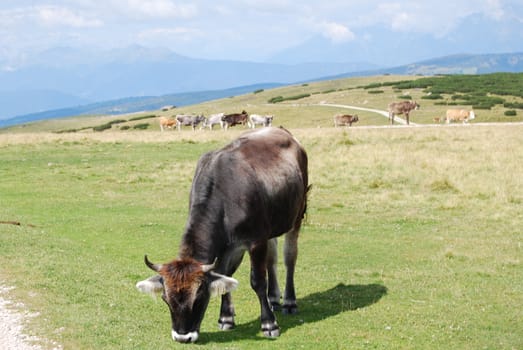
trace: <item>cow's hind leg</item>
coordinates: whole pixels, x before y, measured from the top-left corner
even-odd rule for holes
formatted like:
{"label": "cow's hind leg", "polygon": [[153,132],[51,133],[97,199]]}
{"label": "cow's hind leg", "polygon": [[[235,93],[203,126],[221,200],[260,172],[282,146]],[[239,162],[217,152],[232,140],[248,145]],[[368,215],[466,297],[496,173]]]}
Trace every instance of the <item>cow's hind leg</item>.
{"label": "cow's hind leg", "polygon": [[283,313],[290,314],[294,314],[298,312],[294,282],[294,274],[298,251],[297,243],[301,222],[298,222],[294,229],[289,232],[285,235],[284,254],[284,260],[286,268],[286,282],[284,294]]}
{"label": "cow's hind leg", "polygon": [[257,295],[260,303],[261,311],[261,329],[266,337],[277,337],[281,334],[275,316],[269,303],[267,292],[267,260],[268,242],[256,242],[249,250],[251,261],[251,286]]}
{"label": "cow's hind leg", "polygon": [[278,257],[277,244],[277,240],[278,239],[274,238],[268,241],[267,263],[268,275],[268,294],[269,300],[274,312],[281,309],[280,297],[281,298],[280,290],[277,277],[277,261]]}

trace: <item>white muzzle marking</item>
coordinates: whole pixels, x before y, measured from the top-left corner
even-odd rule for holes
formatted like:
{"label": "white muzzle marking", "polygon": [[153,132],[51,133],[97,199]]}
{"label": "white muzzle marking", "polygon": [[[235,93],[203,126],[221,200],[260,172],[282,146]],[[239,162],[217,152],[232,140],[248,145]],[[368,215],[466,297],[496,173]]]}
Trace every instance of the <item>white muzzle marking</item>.
{"label": "white muzzle marking", "polygon": [[198,334],[199,335],[197,331],[187,333],[182,335],[177,333],[176,331],[172,330],[172,336],[173,340],[183,343],[196,342],[198,338]]}

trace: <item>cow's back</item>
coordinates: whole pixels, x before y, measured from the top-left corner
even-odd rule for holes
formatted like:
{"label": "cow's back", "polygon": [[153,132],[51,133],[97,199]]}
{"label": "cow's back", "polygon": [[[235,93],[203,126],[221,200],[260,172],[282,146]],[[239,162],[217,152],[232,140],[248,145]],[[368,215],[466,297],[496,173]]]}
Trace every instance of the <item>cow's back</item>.
{"label": "cow's back", "polygon": [[307,163],[307,155],[296,139],[286,130],[272,127],[246,133],[220,150],[204,154],[198,164],[191,192],[189,224],[212,226],[216,233],[222,231],[226,238],[247,241],[277,236],[286,232],[293,227],[297,219],[302,217],[305,209],[308,182]]}

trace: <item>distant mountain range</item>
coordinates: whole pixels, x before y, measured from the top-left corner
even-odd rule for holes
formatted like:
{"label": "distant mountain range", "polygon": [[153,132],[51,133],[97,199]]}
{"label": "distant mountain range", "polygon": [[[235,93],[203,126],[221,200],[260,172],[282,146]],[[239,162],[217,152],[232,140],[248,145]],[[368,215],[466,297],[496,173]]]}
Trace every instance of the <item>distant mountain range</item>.
{"label": "distant mountain range", "polygon": [[0,65],[0,120],[16,116],[59,108],[76,106],[91,103],[131,97],[152,96],[200,91],[213,91],[257,84],[278,83],[286,84],[298,81],[347,72],[377,68],[373,65],[362,63],[311,63],[287,65],[283,64],[195,59],[179,55],[171,51],[162,49],[152,49],[135,46],[129,48],[99,52],[66,48],[58,48],[44,52],[31,59],[30,63],[16,67]]}
{"label": "distant mountain range", "polygon": [[339,78],[355,76],[362,76],[388,74],[409,75],[433,75],[456,74],[485,74],[499,72],[516,73],[523,72],[523,52],[519,53],[493,54],[476,55],[464,54],[454,55],[427,60],[402,66],[357,72],[343,73],[328,78]]}
{"label": "distant mountain range", "polygon": [[[89,53],[60,49],[47,52],[45,57],[41,57],[41,62],[17,69],[0,71],[0,127],[44,119],[83,114],[115,114],[158,109],[166,105],[182,106],[288,84],[345,77],[390,74],[415,75],[452,74],[479,74],[497,72],[523,72],[523,53],[447,56],[396,67],[382,68],[366,63],[338,63],[278,64],[191,59],[168,51],[159,51],[136,47],[103,54],[90,60]],[[51,65],[44,62],[56,62]]]}

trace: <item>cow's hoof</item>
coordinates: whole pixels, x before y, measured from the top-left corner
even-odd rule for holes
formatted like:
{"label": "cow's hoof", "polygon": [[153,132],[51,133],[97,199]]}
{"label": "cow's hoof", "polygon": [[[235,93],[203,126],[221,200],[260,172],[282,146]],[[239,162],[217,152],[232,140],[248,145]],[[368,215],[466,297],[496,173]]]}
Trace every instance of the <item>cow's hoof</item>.
{"label": "cow's hoof", "polygon": [[263,325],[262,326],[262,331],[265,337],[271,338],[275,338],[280,336],[280,329],[276,322],[272,323],[267,323]]}
{"label": "cow's hoof", "polygon": [[288,304],[284,304],[282,310],[283,313],[286,314],[297,314],[298,312],[298,308],[296,304],[294,303],[290,303]]}
{"label": "cow's hoof", "polygon": [[223,317],[219,319],[218,324],[218,325],[220,329],[225,331],[234,329],[235,327],[234,319],[231,317]]}

